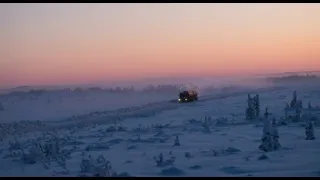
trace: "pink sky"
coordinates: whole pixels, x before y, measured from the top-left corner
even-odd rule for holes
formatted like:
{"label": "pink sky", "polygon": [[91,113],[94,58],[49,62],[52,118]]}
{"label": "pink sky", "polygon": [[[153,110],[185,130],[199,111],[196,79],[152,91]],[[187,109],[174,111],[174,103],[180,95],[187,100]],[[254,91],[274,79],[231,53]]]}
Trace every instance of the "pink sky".
{"label": "pink sky", "polygon": [[244,74],[307,70],[320,70],[320,4],[252,4],[142,4],[65,4],[24,4],[0,4],[0,87],[16,85],[46,84],[87,83],[98,81],[144,78],[163,76],[218,75],[230,76]]}

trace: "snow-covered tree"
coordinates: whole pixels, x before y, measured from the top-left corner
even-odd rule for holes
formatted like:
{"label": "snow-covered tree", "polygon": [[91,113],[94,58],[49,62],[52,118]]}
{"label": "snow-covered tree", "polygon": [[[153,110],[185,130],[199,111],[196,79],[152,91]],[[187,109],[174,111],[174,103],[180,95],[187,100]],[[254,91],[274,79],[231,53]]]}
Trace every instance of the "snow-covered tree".
{"label": "snow-covered tree", "polygon": [[258,117],[260,114],[260,104],[259,95],[258,93],[255,97],[255,104],[256,116]]}
{"label": "snow-covered tree", "polygon": [[262,141],[261,146],[260,144],[259,149],[264,151],[266,152],[271,151],[273,150],[273,146],[272,137],[270,132],[271,130],[270,123],[269,119],[264,119],[264,121],[263,134],[261,139]]}
{"label": "snow-covered tree", "polygon": [[255,118],[256,116],[256,111],[254,105],[254,100],[255,99],[251,98],[250,94],[248,94],[248,98],[247,103],[248,101],[248,107],[246,109],[246,118],[247,120],[251,120]]}
{"label": "snow-covered tree", "polygon": [[302,100],[298,100],[297,97],[297,93],[298,92],[294,91],[292,100],[291,100],[290,104],[290,108],[294,108],[298,109],[303,108],[303,105]]}
{"label": "snow-covered tree", "polygon": [[290,107],[295,107],[297,100],[297,93],[298,92],[294,91],[293,96],[293,98],[291,102],[290,103]]}
{"label": "snow-covered tree", "polygon": [[285,119],[289,118],[288,117],[289,104],[287,102],[284,110],[285,110]]}
{"label": "snow-covered tree", "polygon": [[308,103],[308,109],[312,109],[312,107],[310,101]]}
{"label": "snow-covered tree", "polygon": [[163,153],[160,153],[157,159],[154,155],[154,160],[156,161],[157,165],[157,166],[161,166],[163,164],[164,160]]}
{"label": "snow-covered tree", "polygon": [[273,144],[272,129],[270,121],[268,117],[269,113],[268,112],[268,108],[266,108],[266,112],[263,114],[265,115],[263,129],[263,134],[261,139],[262,141],[261,146],[260,144],[259,149],[265,151],[265,152],[272,151],[273,149]]}
{"label": "snow-covered tree", "polygon": [[209,124],[209,118],[207,117],[206,116],[202,125],[204,129],[205,132],[211,132]]}
{"label": "snow-covered tree", "polygon": [[272,138],[273,142],[273,149],[276,150],[280,148],[281,146],[279,140],[279,135],[277,127],[276,120],[277,119],[273,118],[272,123],[272,133],[271,133],[273,140]]}
{"label": "snow-covered tree", "polygon": [[306,140],[314,140],[315,138],[314,134],[314,130],[312,122],[310,118],[306,118],[305,130],[306,136]]}

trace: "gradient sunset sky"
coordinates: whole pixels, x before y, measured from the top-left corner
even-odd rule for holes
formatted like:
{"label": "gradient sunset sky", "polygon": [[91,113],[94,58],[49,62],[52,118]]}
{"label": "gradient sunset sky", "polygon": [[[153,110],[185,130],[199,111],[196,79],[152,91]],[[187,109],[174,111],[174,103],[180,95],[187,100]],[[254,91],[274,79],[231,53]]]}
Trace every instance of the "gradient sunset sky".
{"label": "gradient sunset sky", "polygon": [[0,87],[33,84],[57,84],[82,83],[151,77],[196,75],[201,76],[228,76],[244,74],[307,70],[320,70],[320,4],[305,3],[291,4],[195,4],[163,4],[159,3],[113,4],[58,4],[2,4],[0,6]]}

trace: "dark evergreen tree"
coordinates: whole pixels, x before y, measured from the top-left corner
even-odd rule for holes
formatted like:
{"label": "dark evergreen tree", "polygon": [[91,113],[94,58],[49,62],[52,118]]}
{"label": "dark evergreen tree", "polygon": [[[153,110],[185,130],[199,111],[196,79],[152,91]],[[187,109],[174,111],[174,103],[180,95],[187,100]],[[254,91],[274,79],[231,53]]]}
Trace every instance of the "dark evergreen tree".
{"label": "dark evergreen tree", "polygon": [[249,120],[253,120],[256,116],[256,112],[254,106],[254,100],[255,99],[251,98],[250,94],[248,94],[248,98],[247,103],[248,101],[248,107],[246,109],[246,119]]}
{"label": "dark evergreen tree", "polygon": [[259,117],[260,113],[260,104],[259,95],[258,93],[255,97],[255,104],[256,116]]}
{"label": "dark evergreen tree", "polygon": [[314,130],[312,122],[310,118],[308,118],[306,119],[305,130],[306,136],[306,140],[314,140],[315,138],[314,134]]}
{"label": "dark evergreen tree", "polygon": [[273,150],[273,145],[271,131],[270,122],[268,118],[266,118],[264,119],[263,134],[261,140],[262,141],[260,147],[259,145],[259,149],[263,151],[268,152]]}
{"label": "dark evergreen tree", "polygon": [[298,92],[294,91],[293,96],[293,98],[291,102],[290,103],[290,107],[293,108],[296,106],[297,98],[297,93]]}

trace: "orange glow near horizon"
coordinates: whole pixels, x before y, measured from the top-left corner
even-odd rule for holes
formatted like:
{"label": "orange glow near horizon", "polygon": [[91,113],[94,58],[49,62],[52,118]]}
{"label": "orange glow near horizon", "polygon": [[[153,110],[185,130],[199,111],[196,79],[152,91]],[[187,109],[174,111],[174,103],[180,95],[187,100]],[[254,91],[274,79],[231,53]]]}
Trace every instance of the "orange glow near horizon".
{"label": "orange glow near horizon", "polygon": [[303,3],[295,4],[244,4],[220,4],[216,3],[208,4],[127,4],[123,3],[119,4],[24,4],[0,4],[0,13],[1,30],[0,55],[0,87],[10,85],[45,84],[90,83],[90,82],[167,76],[206,75],[230,76],[247,74],[307,70],[320,70],[320,4]]}

